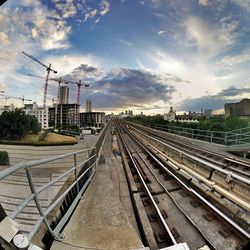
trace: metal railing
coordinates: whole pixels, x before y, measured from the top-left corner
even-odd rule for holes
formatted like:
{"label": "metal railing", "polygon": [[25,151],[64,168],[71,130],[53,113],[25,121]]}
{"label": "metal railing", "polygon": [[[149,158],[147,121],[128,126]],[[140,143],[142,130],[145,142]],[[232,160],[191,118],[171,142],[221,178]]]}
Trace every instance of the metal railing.
{"label": "metal railing", "polygon": [[[95,174],[95,169],[100,156],[100,153],[103,146],[109,124],[108,123],[100,135],[94,147],[89,148],[66,154],[39,160],[22,162],[5,169],[0,172],[0,180],[1,180],[19,171],[26,174],[27,180],[30,188],[30,192],[21,202],[12,213],[9,214],[9,217],[14,220],[18,217],[23,210],[32,202],[34,202],[39,215],[32,229],[27,236],[30,243],[43,223],[46,227],[46,228],[53,238],[58,240],[62,239],[62,235],[60,233],[73,211],[85,190]],[[67,170],[55,178],[42,185],[36,186],[32,173],[32,170],[41,165],[61,159],[69,158],[67,157],[72,157],[73,166],[69,166]],[[54,198],[47,207],[42,206],[39,196],[46,190],[53,186],[65,177],[69,177],[66,181],[70,180],[63,191],[60,189],[58,194]],[[54,209],[60,209],[61,215],[59,219],[55,222],[48,219],[48,217]],[[84,154],[81,158],[79,163],[79,154]]]}
{"label": "metal railing", "polygon": [[[0,179],[3,179],[8,176],[20,170],[25,170],[28,182],[30,189],[30,193],[16,208],[9,216],[11,219],[15,220],[17,217],[31,201],[34,201],[40,216],[38,218],[33,228],[28,235],[28,239],[32,241],[32,239],[42,223],[44,223],[51,235],[55,238],[60,238],[59,230],[63,227],[62,223],[57,225],[57,227],[53,230],[47,218],[47,217],[54,208],[65,198],[69,191],[77,186],[78,194],[72,206],[71,210],[74,208],[76,201],[86,188],[87,185],[90,181],[94,174],[94,169],[96,165],[96,161],[90,163],[91,160],[96,158],[95,146],[92,148],[84,149],[79,151],[45,159],[33,161],[22,162],[6,169],[0,172]],[[49,181],[49,182],[38,187],[36,187],[33,180],[32,169],[40,165],[57,160],[66,158],[68,157],[73,157],[74,161],[73,167],[72,165],[69,170],[68,170],[53,180]],[[74,176],[74,180],[71,184],[62,194],[49,204],[49,206],[45,209],[42,208],[41,202],[38,195],[46,190],[65,177],[70,175]],[[76,158],[79,153],[86,153],[90,156],[88,158],[83,160],[80,164],[77,164]],[[88,164],[90,165],[79,175],[79,170],[84,169],[82,168]],[[67,212],[61,220],[66,222],[68,216]],[[90,155],[94,149],[94,154]]]}
{"label": "metal railing", "polygon": [[230,145],[249,144],[250,142],[250,127],[243,128],[231,131],[226,132],[222,131],[215,131],[196,129],[174,126],[170,126],[159,124],[145,124],[146,127],[148,127],[159,130],[174,134],[179,135],[193,139],[196,139],[213,143],[221,144],[226,146]]}

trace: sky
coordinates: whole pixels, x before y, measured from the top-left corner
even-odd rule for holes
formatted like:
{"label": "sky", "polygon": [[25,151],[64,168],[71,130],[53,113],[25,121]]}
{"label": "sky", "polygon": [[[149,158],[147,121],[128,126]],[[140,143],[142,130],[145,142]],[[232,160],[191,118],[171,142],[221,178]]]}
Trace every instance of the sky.
{"label": "sky", "polygon": [[[22,53],[24,51],[56,70],[57,74],[51,73],[49,77],[87,83],[91,86],[81,89],[80,104],[84,110],[86,100],[90,98],[94,111],[116,112],[131,110],[135,113],[156,114],[165,114],[172,105],[176,111],[199,111],[205,109],[222,110],[225,103],[239,101],[244,98],[250,98],[250,0],[61,0],[8,0],[0,9],[0,88],[7,95],[31,99],[42,106],[44,91],[44,80],[27,75],[31,74],[46,77],[46,69]],[[54,81],[49,81],[47,99],[47,104],[52,106],[52,98],[56,99],[58,83]],[[77,86],[69,83],[70,93],[70,103],[76,103]],[[2,95],[0,105],[13,103],[21,106],[21,101],[17,99],[6,100]]]}

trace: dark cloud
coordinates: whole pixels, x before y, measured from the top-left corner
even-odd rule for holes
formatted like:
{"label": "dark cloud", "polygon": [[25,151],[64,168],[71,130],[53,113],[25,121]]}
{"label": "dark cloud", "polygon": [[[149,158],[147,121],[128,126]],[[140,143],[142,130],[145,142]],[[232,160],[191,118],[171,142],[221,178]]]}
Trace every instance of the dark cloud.
{"label": "dark cloud", "polygon": [[[66,75],[62,78],[71,80],[82,79],[83,82],[88,82],[91,86],[86,90],[82,91],[81,98],[81,104],[83,104],[87,98],[92,100],[94,108],[114,108],[139,107],[153,103],[161,100],[165,102],[169,101],[172,97],[172,95],[175,91],[173,84],[176,83],[184,82],[182,79],[176,76],[164,74],[155,74],[151,72],[142,70],[121,68],[112,70],[105,72],[102,69],[87,65],[81,64],[80,66],[73,70],[71,74]],[[70,85],[70,92],[74,91]],[[71,93],[72,99],[73,97]]]}
{"label": "dark cloud", "polygon": [[172,94],[175,90],[173,86],[168,84],[161,76],[140,70],[128,69],[113,69],[104,76],[99,81],[93,82],[92,87],[93,90],[89,97],[89,98],[93,100],[99,108],[104,107],[112,107],[117,108],[131,106],[135,106],[143,104],[149,104],[158,101],[162,100],[166,102],[172,98]]}
{"label": "dark cloud", "polygon": [[239,89],[234,87],[230,87],[228,88],[220,91],[218,94],[214,95],[203,96],[198,98],[188,98],[183,101],[178,105],[177,106],[177,110],[182,111],[187,111],[191,110],[192,111],[196,111],[196,112],[201,110],[201,108],[206,109],[212,109],[214,110],[219,109],[223,109],[225,103],[237,102],[244,98],[239,98],[235,96],[239,95],[246,94],[248,93],[250,98],[250,88],[243,88]]}
{"label": "dark cloud", "polygon": [[74,69],[71,73],[64,76],[63,78],[66,79],[73,81],[76,79],[82,79],[86,81],[93,81],[97,79],[95,78],[101,77],[102,73],[101,69],[99,69],[99,68],[84,64],[81,64],[81,65]]}
{"label": "dark cloud", "polygon": [[229,96],[233,96],[240,95],[246,93],[250,93],[250,88],[243,88],[239,89],[232,86],[232,87],[227,88],[229,89],[225,89],[219,92],[218,95],[219,96],[224,97]]}

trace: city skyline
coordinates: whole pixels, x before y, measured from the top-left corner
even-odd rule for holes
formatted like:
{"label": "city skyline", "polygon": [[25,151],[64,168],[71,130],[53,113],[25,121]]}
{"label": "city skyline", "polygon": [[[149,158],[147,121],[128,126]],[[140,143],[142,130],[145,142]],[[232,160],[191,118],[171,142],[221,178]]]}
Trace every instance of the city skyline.
{"label": "city skyline", "polygon": [[[51,77],[62,77],[69,80],[80,80],[90,84],[89,88],[81,89],[81,103],[83,107],[88,98],[93,102],[95,110],[119,112],[123,110],[132,110],[136,113],[155,114],[168,112],[170,106],[174,106],[177,111],[198,111],[202,108],[207,109],[222,109],[225,103],[235,102],[245,98],[250,98],[250,79],[248,71],[250,62],[250,26],[250,2],[246,0],[197,0],[183,1],[143,0],[139,1],[129,0],[72,1],[68,0],[61,1],[57,0],[44,1],[30,0],[9,0],[0,7],[0,59],[1,63],[0,90],[4,90],[5,94],[27,98],[37,102],[42,106],[44,81],[27,76],[28,73],[45,76],[46,72],[40,65],[23,55],[20,51],[25,51],[47,64],[51,63],[53,68],[57,70],[58,74],[51,73]],[[47,103],[52,105],[52,98],[57,96],[57,83],[49,82]],[[70,86],[69,98],[71,103],[75,103],[77,90],[76,86]]]}

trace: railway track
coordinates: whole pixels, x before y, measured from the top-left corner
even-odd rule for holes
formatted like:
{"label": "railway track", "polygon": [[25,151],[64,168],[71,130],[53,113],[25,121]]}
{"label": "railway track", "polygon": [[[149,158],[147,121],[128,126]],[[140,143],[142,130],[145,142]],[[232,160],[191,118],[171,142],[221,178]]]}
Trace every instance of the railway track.
{"label": "railway track", "polygon": [[[204,184],[209,188],[211,192],[211,196],[214,196],[213,193],[217,193],[226,198],[223,201],[229,202],[227,206],[229,210],[235,210],[234,204],[247,212],[250,211],[250,178],[247,176],[243,176],[239,174],[232,171],[229,171],[221,166],[219,160],[217,163],[210,160],[205,160],[182,149],[178,145],[177,147],[173,145],[145,133],[135,128],[130,128],[135,136],[145,142],[152,149],[164,159],[174,163],[177,167],[176,166],[176,171],[181,169],[186,172],[190,175],[192,179],[196,179]],[[249,223],[249,213],[247,213],[247,223]],[[235,212],[231,211],[235,214]],[[246,217],[245,215],[242,217]]]}
{"label": "railway track", "polygon": [[151,226],[153,234],[153,239],[148,240],[151,249],[161,248],[182,242],[186,242],[190,249],[199,249],[205,246],[209,249],[245,249],[249,239],[249,234],[198,192],[195,187],[190,186],[190,178],[185,179],[183,176],[176,173],[159,157],[159,153],[149,150],[145,145],[148,143],[142,138],[137,138],[134,134],[129,132],[126,125],[118,123],[117,130],[125,152],[129,167],[138,192],[147,215],[148,220]]}
{"label": "railway track", "polygon": [[[198,157],[212,163],[218,164],[222,168],[241,175],[244,177],[250,177],[250,160],[234,156],[235,155],[229,154],[226,156],[218,152],[212,152],[203,148],[198,147],[193,144],[191,144],[186,141],[177,141],[177,140],[170,137],[167,138],[162,135],[162,133],[166,133],[162,131],[156,131],[152,129],[149,129],[145,128],[144,132],[145,132],[164,142],[174,146],[190,154],[196,155]],[[131,124],[130,127],[134,127]],[[160,134],[157,133],[160,132]]]}

